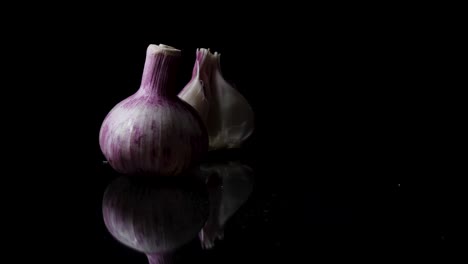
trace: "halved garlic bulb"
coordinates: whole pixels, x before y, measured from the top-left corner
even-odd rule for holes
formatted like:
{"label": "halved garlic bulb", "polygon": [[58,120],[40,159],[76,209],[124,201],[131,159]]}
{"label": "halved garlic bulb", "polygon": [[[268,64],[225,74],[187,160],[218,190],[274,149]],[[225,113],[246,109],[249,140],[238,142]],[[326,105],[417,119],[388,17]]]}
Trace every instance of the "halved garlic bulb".
{"label": "halved garlic bulb", "polygon": [[230,84],[223,78],[220,67],[220,54],[216,52],[213,54],[207,49],[197,49],[196,58],[191,80],[179,94],[180,98],[188,103],[198,111],[207,128],[209,136],[209,144],[210,150],[230,148],[239,148],[246,139],[253,133],[254,127],[254,114],[252,108],[244,97]]}

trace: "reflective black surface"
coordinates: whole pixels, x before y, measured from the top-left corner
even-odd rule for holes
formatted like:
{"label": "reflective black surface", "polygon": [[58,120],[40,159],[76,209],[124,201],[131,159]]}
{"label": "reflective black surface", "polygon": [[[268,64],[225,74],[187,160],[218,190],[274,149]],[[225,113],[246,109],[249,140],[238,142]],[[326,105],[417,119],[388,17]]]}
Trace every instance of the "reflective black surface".
{"label": "reflective black surface", "polygon": [[[202,164],[193,177],[201,180],[208,195],[209,215],[203,229],[189,241],[178,246],[171,254],[173,263],[237,263],[246,261],[253,262],[293,263],[305,258],[311,261],[336,260],[371,260],[376,256],[396,260],[409,254],[413,256],[429,252],[434,256],[438,255],[450,239],[450,225],[443,220],[450,216],[444,213],[446,201],[442,194],[436,199],[430,198],[429,193],[433,185],[422,185],[418,187],[404,183],[377,183],[367,184],[354,180],[335,177],[336,182],[320,180],[305,179],[313,174],[304,174],[298,177],[284,171],[282,166],[261,167],[263,165],[243,156],[226,156],[220,155]],[[101,177],[101,191],[95,194],[95,205],[96,242],[100,245],[99,256],[108,263],[144,263],[148,261],[145,255],[121,244],[108,231],[103,222],[102,215],[102,193],[117,176],[107,165],[102,164],[99,170]],[[438,190],[443,190],[444,186],[440,185]]]}
{"label": "reflective black surface", "polygon": [[112,181],[107,187],[103,195],[102,212],[103,220],[107,230],[113,238],[128,248],[146,254],[149,259],[155,263],[179,262],[183,256],[183,252],[178,252],[179,248],[196,239],[203,249],[213,249],[218,240],[224,240],[224,230],[227,223],[243,205],[248,199],[252,191],[254,182],[252,169],[248,165],[231,161],[222,163],[214,162],[203,164],[185,175],[179,177],[153,178],[139,178],[122,176]]}
{"label": "reflective black surface", "polygon": [[[427,38],[419,39],[426,20],[415,19],[417,25],[394,27],[400,16],[392,15],[375,24],[375,17],[366,19],[347,9],[337,15],[335,7],[321,17],[314,16],[322,11],[314,8],[314,14],[284,13],[282,4],[280,12],[252,11],[249,18],[237,13],[231,16],[219,11],[216,19],[201,12],[192,12],[193,18],[177,25],[174,11],[160,12],[156,16],[152,8],[139,8],[151,12],[146,23],[107,9],[90,15],[95,6],[86,8],[68,25],[62,25],[63,18],[52,19],[52,25],[37,26],[34,32],[18,31],[12,39],[22,43],[18,52],[4,51],[14,56],[15,63],[8,68],[21,72],[12,85],[5,85],[4,91],[18,91],[18,96],[4,96],[7,108],[10,100],[16,104],[6,112],[5,131],[13,134],[4,141],[13,144],[14,151],[4,153],[18,162],[11,173],[7,169],[2,179],[15,179],[18,183],[3,182],[5,230],[14,234],[2,240],[18,251],[18,260],[4,262],[21,263],[26,256],[49,263],[147,263],[146,256],[123,245],[111,236],[104,224],[102,210],[104,191],[119,176],[104,164],[98,141],[99,128],[106,115],[115,104],[135,92],[141,80],[145,50],[149,44],[163,43],[183,50],[179,88],[190,80],[196,48],[209,48],[222,54],[223,73],[250,102],[256,117],[256,131],[251,145],[236,155],[213,155],[211,162],[227,162],[239,159],[253,170],[254,185],[248,198],[224,224],[223,233],[216,224],[208,237],[223,237],[210,249],[203,249],[198,236],[178,249],[182,263],[295,263],[368,260],[373,264],[389,259],[401,262],[407,255],[432,259],[462,238],[459,226],[464,226],[465,191],[463,167],[465,163],[464,130],[463,98],[451,89],[463,91],[453,77],[464,74],[459,66],[441,58],[460,59],[446,38],[433,35],[436,27],[428,26]],[[369,12],[364,7],[363,11],[380,17],[380,12]],[[50,26],[52,39],[44,35]],[[29,28],[39,21],[35,20],[25,24]],[[57,12],[66,18],[71,13]],[[450,26],[438,28],[445,33]],[[19,40],[17,35],[22,35],[27,39]],[[299,8],[309,13],[311,8]],[[158,18],[165,12],[168,18]]]}
{"label": "reflective black surface", "polygon": [[[101,172],[110,182],[104,190],[102,206],[97,207],[102,210],[102,218],[96,220],[100,227],[100,233],[106,241],[103,248],[108,249],[109,259],[118,258],[117,263],[132,263],[139,258],[144,263],[144,255],[158,263],[163,260],[167,263],[186,263],[195,261],[210,262],[229,261],[222,258],[231,257],[219,255],[222,249],[231,244],[236,248],[243,244],[244,236],[255,229],[255,225],[262,224],[253,222],[254,218],[263,219],[271,208],[266,207],[259,212],[262,206],[257,197],[254,171],[252,167],[238,160],[212,160],[202,164],[182,177],[157,179],[137,179],[117,175],[105,162],[101,167]],[[183,195],[188,189],[195,190],[204,196]],[[205,197],[203,201],[195,197]],[[181,200],[180,194],[187,198]],[[192,227],[186,227],[190,222]],[[155,256],[161,259],[154,260]]]}

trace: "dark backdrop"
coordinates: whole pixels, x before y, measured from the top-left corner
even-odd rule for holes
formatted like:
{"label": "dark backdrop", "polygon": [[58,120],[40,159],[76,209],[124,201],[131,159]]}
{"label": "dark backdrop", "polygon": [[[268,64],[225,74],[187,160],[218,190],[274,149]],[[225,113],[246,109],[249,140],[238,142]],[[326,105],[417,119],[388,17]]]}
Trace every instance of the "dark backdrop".
{"label": "dark backdrop", "polygon": [[[391,16],[381,20],[379,13],[366,17],[346,12],[314,15],[286,11],[273,14],[263,10],[261,18],[254,10],[244,15],[212,14],[206,11],[187,17],[170,13],[152,19],[143,14],[135,18],[108,10],[103,13],[87,9],[69,22],[68,13],[59,14],[60,19],[41,24],[27,21],[26,41],[15,39],[25,59],[16,59],[15,69],[29,64],[30,78],[18,77],[20,83],[30,81],[27,100],[34,110],[25,130],[15,132],[20,139],[34,131],[34,160],[17,168],[32,169],[30,182],[22,192],[31,194],[24,203],[34,211],[34,230],[39,232],[30,239],[33,249],[39,248],[39,255],[62,262],[68,258],[105,263],[144,263],[143,255],[125,249],[111,238],[104,228],[100,218],[100,204],[103,190],[115,175],[104,165],[98,142],[100,123],[114,105],[138,89],[147,45],[152,44],[167,44],[182,50],[183,60],[180,69],[180,89],[189,80],[196,48],[208,48],[222,53],[221,62],[225,78],[233,82],[252,105],[256,116],[256,130],[252,141],[242,154],[254,168],[258,183],[252,198],[229,227],[225,241],[211,253],[200,253],[195,243],[189,245],[185,252],[194,259],[222,263],[272,261],[291,263],[302,257],[312,262],[321,259],[371,259],[374,252],[381,259],[396,258],[405,254],[434,257],[458,236],[454,227],[458,210],[452,210],[459,195],[452,180],[459,175],[455,167],[462,160],[456,153],[459,128],[457,95],[443,92],[455,84],[450,76],[458,74],[444,62],[450,51],[441,45],[450,34],[439,28],[437,23],[412,21],[405,23]],[[22,207],[13,206],[14,214],[21,215]],[[22,226],[30,226],[27,217]],[[17,98],[25,98],[21,91]]]}

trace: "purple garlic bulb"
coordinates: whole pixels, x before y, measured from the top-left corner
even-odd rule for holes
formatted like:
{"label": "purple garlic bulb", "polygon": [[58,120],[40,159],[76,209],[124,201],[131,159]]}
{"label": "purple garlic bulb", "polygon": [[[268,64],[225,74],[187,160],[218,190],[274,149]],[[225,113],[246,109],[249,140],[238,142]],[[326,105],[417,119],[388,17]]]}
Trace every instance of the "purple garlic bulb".
{"label": "purple garlic bulb", "polygon": [[164,45],[149,45],[146,56],[141,85],[137,92],[119,103],[109,112],[102,124],[99,137],[100,148],[112,168],[123,174],[135,174],[168,176],[181,174],[193,166],[208,151],[208,136],[202,120],[196,110],[177,97],[176,81],[178,64],[180,59],[180,50]]}

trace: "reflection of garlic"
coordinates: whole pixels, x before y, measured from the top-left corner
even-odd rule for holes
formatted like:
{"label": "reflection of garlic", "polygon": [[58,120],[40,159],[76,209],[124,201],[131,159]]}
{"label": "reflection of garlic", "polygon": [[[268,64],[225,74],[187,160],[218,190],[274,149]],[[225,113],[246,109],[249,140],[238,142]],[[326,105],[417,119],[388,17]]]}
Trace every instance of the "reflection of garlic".
{"label": "reflection of garlic", "polygon": [[180,93],[179,97],[195,108],[199,113],[206,125],[209,136],[209,145],[211,150],[229,148],[238,148],[252,134],[254,127],[254,116],[253,111],[246,99],[231,85],[223,78],[220,68],[220,54],[216,52],[213,55],[208,49],[198,49],[195,63],[191,80]]}
{"label": "reflection of garlic", "polygon": [[208,219],[203,228],[199,233],[199,237],[203,248],[208,249],[212,248],[217,239],[222,240],[224,237],[224,228],[226,223],[240,208],[248,199],[253,189],[254,180],[252,168],[244,164],[237,162],[227,162],[229,163],[209,164],[205,164],[200,167],[201,175],[205,175],[208,188],[210,205],[210,211]]}

